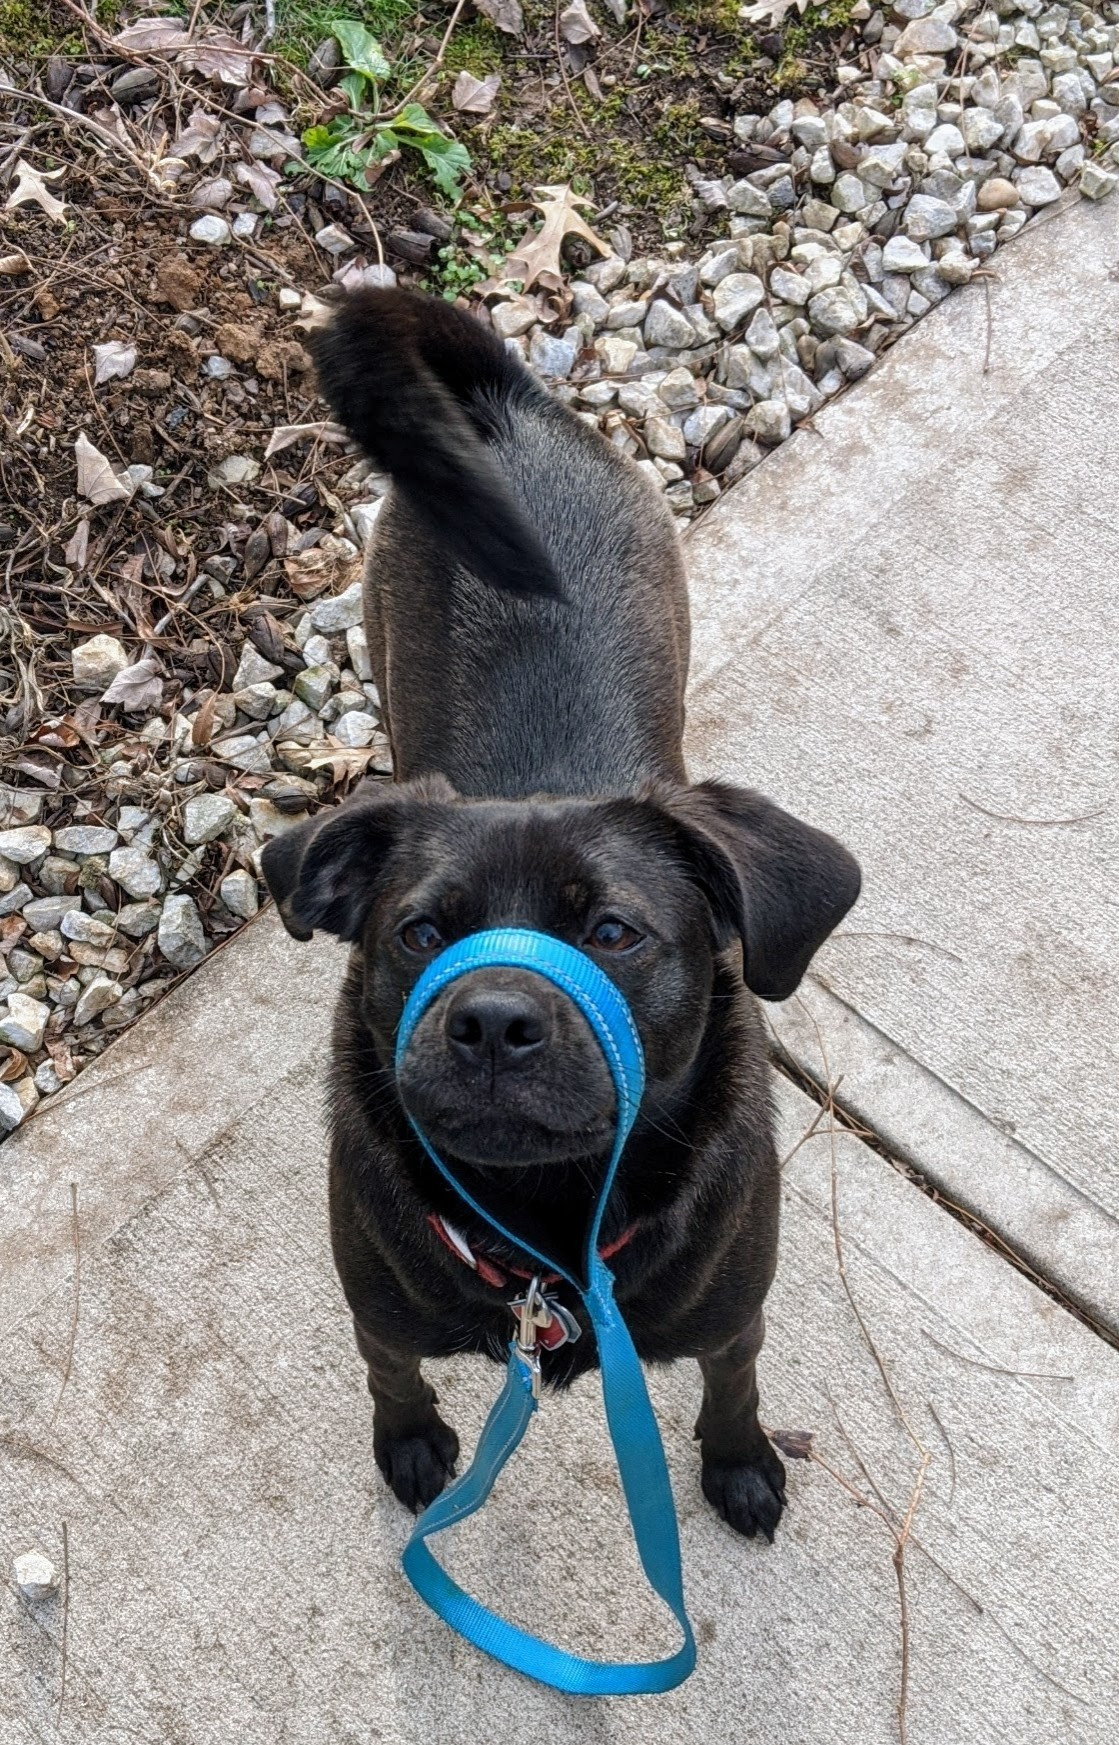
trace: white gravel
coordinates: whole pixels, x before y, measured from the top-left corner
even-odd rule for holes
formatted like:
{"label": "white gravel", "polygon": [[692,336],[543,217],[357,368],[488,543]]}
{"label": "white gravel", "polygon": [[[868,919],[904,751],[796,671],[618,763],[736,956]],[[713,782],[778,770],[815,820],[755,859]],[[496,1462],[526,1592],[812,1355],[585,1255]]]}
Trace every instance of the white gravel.
{"label": "white gravel", "polygon": [[[1034,214],[1077,192],[1101,200],[1119,187],[1119,3],[1045,6],[1042,0],[1005,0],[995,5],[905,0],[880,9],[860,0],[852,16],[862,33],[828,101],[782,100],[766,115],[741,112],[732,121],[737,148],[772,158],[746,176],[693,180],[697,209],[725,217],[728,234],[689,263],[684,244],[669,244],[662,257],[630,259],[624,235],[615,232],[616,254],[592,264],[573,285],[568,310],[528,296],[490,302],[493,326],[576,410],[640,463],[684,521],[741,476],[830,397],[869,369],[876,355],[955,286],[964,285]],[[715,421],[695,414],[697,404],[725,413],[715,446]],[[743,21],[758,29],[757,7],[746,6]],[[678,390],[682,370],[694,379],[691,394]]]}

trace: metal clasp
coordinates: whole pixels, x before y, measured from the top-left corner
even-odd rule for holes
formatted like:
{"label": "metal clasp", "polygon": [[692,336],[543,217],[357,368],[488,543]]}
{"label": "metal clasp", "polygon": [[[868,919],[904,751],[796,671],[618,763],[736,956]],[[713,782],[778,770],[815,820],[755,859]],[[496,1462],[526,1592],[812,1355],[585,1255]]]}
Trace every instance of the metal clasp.
{"label": "metal clasp", "polygon": [[531,1372],[533,1399],[539,1400],[541,1387],[541,1369],[537,1329],[547,1329],[552,1323],[552,1313],[546,1300],[540,1275],[535,1275],[529,1284],[524,1294],[509,1304],[517,1319],[516,1345],[518,1353]]}
{"label": "metal clasp", "polygon": [[578,1321],[556,1297],[547,1297],[541,1276],[535,1275],[523,1295],[511,1301],[510,1307],[517,1320],[516,1346],[518,1353],[531,1372],[533,1397],[539,1399],[541,1379],[540,1347],[551,1350],[579,1338],[581,1331]]}

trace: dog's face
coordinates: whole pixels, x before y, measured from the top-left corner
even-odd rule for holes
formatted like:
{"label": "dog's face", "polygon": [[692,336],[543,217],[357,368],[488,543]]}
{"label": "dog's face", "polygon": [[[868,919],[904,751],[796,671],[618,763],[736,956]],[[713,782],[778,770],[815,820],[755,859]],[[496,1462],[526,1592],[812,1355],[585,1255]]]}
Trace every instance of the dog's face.
{"label": "dog's face", "polygon": [[[432,779],[363,793],[334,813],[284,834],[266,848],[262,866],[285,923],[298,938],[319,926],[359,945],[364,971],[363,1013],[383,1062],[392,1062],[400,1013],[417,978],[446,945],[489,927],[516,926],[540,930],[588,953],[623,991],[642,1039],[650,1100],[666,1104],[691,1071],[707,1025],[716,956],[737,937],[743,942],[746,982],[771,999],[792,991],[812,953],[858,895],[858,868],[839,845],[750,793],[711,786],[612,800],[465,801]],[[418,1024],[396,1079],[401,1100],[441,1154],[484,1166],[564,1162],[606,1154],[613,1136],[615,1093],[604,1058],[581,1014],[559,990],[529,971],[486,967],[457,979],[432,1002]]]}

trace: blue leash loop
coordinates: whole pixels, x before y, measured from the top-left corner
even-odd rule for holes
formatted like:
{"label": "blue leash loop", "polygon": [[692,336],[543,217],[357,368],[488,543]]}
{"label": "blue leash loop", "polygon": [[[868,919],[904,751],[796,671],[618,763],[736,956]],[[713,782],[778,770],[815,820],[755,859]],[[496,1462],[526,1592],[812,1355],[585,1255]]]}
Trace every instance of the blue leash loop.
{"label": "blue leash loop", "polygon": [[429,1537],[472,1515],[485,1503],[499,1474],[523,1438],[539,1400],[539,1359],[523,1314],[520,1334],[512,1340],[505,1384],[483,1428],[472,1463],[420,1516],[402,1555],[403,1570],[422,1599],[461,1636],[510,1667],[567,1693],[592,1696],[656,1693],[674,1688],[692,1672],[697,1653],[684,1602],[677,1520],[663,1448],[638,1356],[613,1296],[613,1277],[598,1253],[599,1231],[623,1149],[636,1119],[644,1087],[644,1056],[629,1007],[618,989],[587,955],[551,936],[526,929],[496,929],[475,934],[446,949],[427,967],[406,1003],[396,1039],[397,1069],[423,1013],[451,981],[482,967],[527,968],[555,984],[579,1007],[606,1059],[616,1092],[617,1118],[613,1148],[591,1220],[585,1258],[587,1284],[501,1225],[454,1177],[415,1121],[411,1124],[428,1155],[455,1192],[503,1238],[573,1286],[582,1297],[597,1341],[605,1412],[639,1557],[650,1585],[675,1615],[685,1640],[672,1656],[655,1662],[599,1662],[575,1656],[518,1628],[474,1599],[445,1572],[426,1543]]}

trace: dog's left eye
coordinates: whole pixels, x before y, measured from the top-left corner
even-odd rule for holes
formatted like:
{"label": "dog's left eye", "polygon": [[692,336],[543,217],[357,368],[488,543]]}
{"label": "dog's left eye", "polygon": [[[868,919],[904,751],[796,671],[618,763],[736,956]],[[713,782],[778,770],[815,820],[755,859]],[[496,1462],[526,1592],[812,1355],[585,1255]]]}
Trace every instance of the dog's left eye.
{"label": "dog's left eye", "polygon": [[401,928],[399,936],[404,947],[413,954],[429,955],[441,948],[445,942],[437,926],[429,920],[421,918],[410,922]]}
{"label": "dog's left eye", "polygon": [[589,943],[597,949],[610,952],[623,952],[631,949],[642,941],[643,936],[636,930],[616,917],[606,917],[595,925],[590,934]]}

